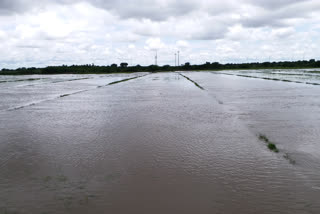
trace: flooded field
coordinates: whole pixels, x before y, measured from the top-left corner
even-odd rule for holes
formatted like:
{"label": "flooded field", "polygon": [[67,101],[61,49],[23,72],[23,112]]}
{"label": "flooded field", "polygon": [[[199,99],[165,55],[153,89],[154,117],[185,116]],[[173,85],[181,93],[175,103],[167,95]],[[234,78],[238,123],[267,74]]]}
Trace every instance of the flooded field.
{"label": "flooded field", "polygon": [[[0,213],[30,213],[34,214],[69,213],[75,214],[88,213],[209,213],[320,213],[320,84],[320,75],[312,70],[264,70],[254,71],[192,72],[91,75],[0,76]],[[277,146],[278,152],[271,151],[261,135]]]}

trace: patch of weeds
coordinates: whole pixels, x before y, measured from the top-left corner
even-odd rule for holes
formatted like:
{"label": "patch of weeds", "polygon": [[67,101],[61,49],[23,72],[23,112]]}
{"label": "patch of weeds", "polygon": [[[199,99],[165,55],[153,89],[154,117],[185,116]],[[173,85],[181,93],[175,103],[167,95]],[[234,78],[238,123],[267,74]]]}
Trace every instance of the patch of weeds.
{"label": "patch of weeds", "polygon": [[268,147],[270,150],[275,152],[278,153],[279,151],[276,146],[275,144],[271,143],[270,144],[269,142]]}
{"label": "patch of weeds", "polygon": [[97,196],[92,194],[88,195],[85,197],[92,198],[97,198]]}
{"label": "patch of weeds", "polygon": [[117,81],[109,83],[108,85],[112,85],[124,82],[136,79],[142,77],[147,76],[145,75],[141,76],[139,76],[131,78],[129,78]]}
{"label": "patch of weeds", "polygon": [[194,85],[202,90],[206,90],[196,82],[188,77],[180,73],[180,75],[194,84]]}
{"label": "patch of weeds", "polygon": [[46,182],[46,183],[51,181],[52,179],[52,177],[51,176],[47,176],[43,178],[43,181]]}
{"label": "patch of weeds", "polygon": [[288,160],[290,164],[295,165],[296,163],[296,161],[291,158],[288,153],[285,153],[283,156],[284,158]]}
{"label": "patch of weeds", "polygon": [[[266,143],[268,148],[272,151],[276,153],[279,153],[279,150],[276,145],[272,142],[264,135],[260,134],[259,136],[259,140],[260,140]],[[286,153],[282,156],[287,160],[288,160],[290,164],[295,165],[296,163],[296,161],[290,157],[288,153]]]}
{"label": "patch of weeds", "polygon": [[60,95],[60,98],[66,97],[71,95],[69,94],[63,94],[65,95]]}
{"label": "patch of weeds", "polygon": [[282,81],[280,79],[274,78],[270,78],[270,80],[277,81]]}
{"label": "patch of weeds", "polygon": [[265,135],[260,134],[259,136],[259,140],[260,140],[266,143],[268,148],[272,151],[276,153],[280,152],[279,151],[275,144],[270,141]]}
{"label": "patch of weeds", "polygon": [[270,141],[269,140],[265,135],[260,134],[259,137],[260,140],[266,142],[266,143]]}
{"label": "patch of weeds", "polygon": [[89,78],[80,78],[76,79],[71,79],[66,81],[66,82],[75,81],[82,80],[91,79]]}
{"label": "patch of weeds", "polygon": [[78,186],[78,189],[83,190],[85,189],[85,186],[81,185],[82,186]]}
{"label": "patch of weeds", "polygon": [[32,78],[28,79],[22,79],[18,80],[4,81],[0,81],[0,83],[3,83],[16,82],[30,81],[34,81],[41,80],[41,78]]}
{"label": "patch of weeds", "polygon": [[34,81],[41,80],[41,78],[29,78],[31,79],[26,79],[26,81]]}
{"label": "patch of weeds", "polygon": [[313,85],[320,85],[320,84],[316,83],[306,82],[306,84]]}
{"label": "patch of weeds", "polygon": [[299,81],[295,81],[283,79],[274,78],[266,77],[258,77],[246,75],[236,74],[237,75],[225,73],[222,73],[220,74],[229,75],[243,77],[249,78],[253,78],[266,80],[277,81],[287,82],[296,83],[302,84],[315,85],[320,85],[320,83],[304,82]]}
{"label": "patch of weeds", "polygon": [[69,179],[65,176],[63,175],[61,175],[56,178],[58,182],[65,182]]}
{"label": "patch of weeds", "polygon": [[239,74],[235,76],[250,78],[259,78],[254,76],[244,75]]}
{"label": "patch of weeds", "polygon": [[54,83],[68,82],[82,80],[89,79],[91,78],[78,78],[80,79],[74,79],[66,80],[62,80],[51,82]]}

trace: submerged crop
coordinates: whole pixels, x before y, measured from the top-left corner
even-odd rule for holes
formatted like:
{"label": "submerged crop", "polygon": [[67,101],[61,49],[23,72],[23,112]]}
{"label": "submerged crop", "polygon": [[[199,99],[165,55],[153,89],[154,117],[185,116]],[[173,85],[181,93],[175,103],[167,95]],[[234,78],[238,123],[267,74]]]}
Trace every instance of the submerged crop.
{"label": "submerged crop", "polygon": [[279,150],[276,145],[272,142],[264,135],[260,134],[259,137],[260,140],[266,143],[268,148],[272,151],[276,153],[280,152],[279,151]]}

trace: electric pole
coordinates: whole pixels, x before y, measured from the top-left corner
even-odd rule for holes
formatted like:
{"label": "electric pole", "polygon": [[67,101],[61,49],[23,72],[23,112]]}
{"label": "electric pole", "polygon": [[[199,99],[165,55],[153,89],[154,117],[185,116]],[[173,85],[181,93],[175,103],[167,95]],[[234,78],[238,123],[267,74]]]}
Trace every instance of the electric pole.
{"label": "electric pole", "polygon": [[177,53],[175,53],[175,67],[178,65],[176,64],[177,62]]}
{"label": "electric pole", "polygon": [[156,50],[155,60],[155,64],[157,67],[157,61],[158,59],[157,52]]}
{"label": "electric pole", "polygon": [[180,51],[178,51],[178,66],[180,66]]}

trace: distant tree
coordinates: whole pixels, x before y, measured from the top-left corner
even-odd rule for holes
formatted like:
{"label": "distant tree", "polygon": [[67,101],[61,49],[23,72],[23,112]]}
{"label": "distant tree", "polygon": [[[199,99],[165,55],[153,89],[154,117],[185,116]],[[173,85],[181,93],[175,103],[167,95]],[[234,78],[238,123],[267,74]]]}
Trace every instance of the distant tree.
{"label": "distant tree", "polygon": [[128,63],[122,62],[119,67],[117,64],[113,64],[110,66],[97,66],[93,64],[75,65],[70,66],[66,65],[58,66],[51,66],[43,68],[37,68],[33,67],[29,68],[22,67],[14,70],[4,68],[0,70],[0,74],[20,75],[33,74],[75,74],[98,73],[106,73],[129,72],[144,72],[142,71],[151,72],[165,71],[186,70],[207,70],[230,69],[249,69],[284,68],[320,68],[320,61],[313,59],[309,60],[302,60],[293,62],[291,61],[269,62],[265,62],[243,63],[235,64],[233,63],[221,64],[217,62],[212,62],[214,63],[207,62],[201,65],[192,65],[188,62],[178,67],[173,67],[169,65],[159,66],[154,65],[148,66],[144,66],[138,65],[129,67]]}
{"label": "distant tree", "polygon": [[170,65],[164,65],[162,68],[162,70],[167,71],[169,71],[171,67]]}
{"label": "distant tree", "polygon": [[123,68],[127,68],[128,67],[128,63],[124,62],[120,64],[120,67]]}
{"label": "distant tree", "polygon": [[219,69],[221,66],[222,65],[218,62],[213,62],[210,67],[214,69]]}
{"label": "distant tree", "polygon": [[155,65],[152,65],[148,66],[148,69],[146,69],[152,72],[158,71],[159,70],[159,66]]}

